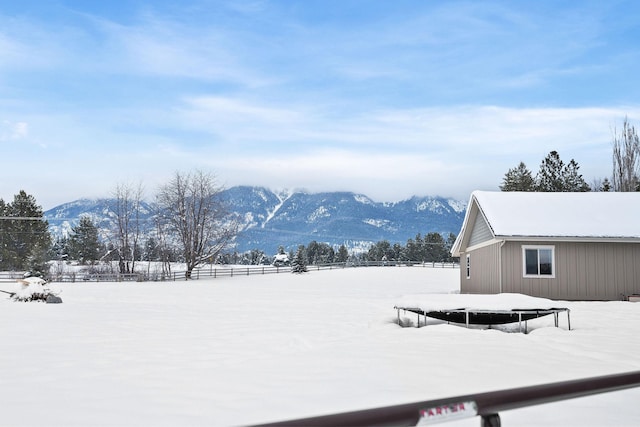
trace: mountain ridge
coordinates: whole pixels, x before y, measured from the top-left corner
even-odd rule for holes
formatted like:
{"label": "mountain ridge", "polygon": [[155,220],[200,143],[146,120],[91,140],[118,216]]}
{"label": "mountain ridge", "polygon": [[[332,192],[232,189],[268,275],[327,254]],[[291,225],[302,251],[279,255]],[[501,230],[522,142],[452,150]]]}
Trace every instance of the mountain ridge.
{"label": "mountain ridge", "polygon": [[[315,241],[327,243],[336,247],[344,244],[350,250],[367,250],[370,245],[381,240],[404,244],[419,233],[437,232],[446,237],[449,233],[458,234],[464,217],[467,203],[455,199],[436,196],[416,196],[397,202],[376,202],[365,195],[347,191],[311,193],[303,190],[274,190],[258,186],[236,186],[222,191],[221,196],[240,223],[240,232],[234,242],[235,250],[242,252],[257,249],[274,254],[279,246],[283,246],[288,250]],[[54,237],[67,236],[83,215],[88,215],[99,228],[101,238],[106,241],[115,218],[114,199],[90,199],[84,198],[57,206],[46,211],[44,216]],[[148,223],[143,233],[151,233],[153,229],[153,210],[151,204],[142,201],[142,221]]]}

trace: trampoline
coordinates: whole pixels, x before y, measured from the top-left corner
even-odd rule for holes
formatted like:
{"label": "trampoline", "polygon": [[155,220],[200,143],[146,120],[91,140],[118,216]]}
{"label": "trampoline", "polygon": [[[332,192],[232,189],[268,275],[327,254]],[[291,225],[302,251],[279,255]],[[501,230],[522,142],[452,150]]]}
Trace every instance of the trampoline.
{"label": "trampoline", "polygon": [[559,313],[567,313],[567,328],[571,331],[570,316],[570,310],[565,307],[556,307],[553,301],[541,298],[531,297],[519,294],[469,295],[451,294],[453,295],[428,295],[420,296],[421,302],[410,304],[398,304],[393,308],[397,310],[398,323],[400,324],[400,311],[415,313],[417,317],[417,327],[421,325],[420,316],[424,316],[424,325],[427,326],[427,317],[451,323],[469,326],[474,325],[500,325],[512,323],[518,323],[520,332],[527,333],[527,321],[546,316],[553,316],[555,327],[559,327]]}

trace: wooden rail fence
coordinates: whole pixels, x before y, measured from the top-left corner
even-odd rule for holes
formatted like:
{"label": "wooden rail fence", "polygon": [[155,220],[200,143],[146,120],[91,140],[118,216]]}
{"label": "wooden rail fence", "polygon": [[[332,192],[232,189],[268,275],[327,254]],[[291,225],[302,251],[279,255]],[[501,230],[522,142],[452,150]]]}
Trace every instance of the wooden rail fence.
{"label": "wooden rail fence", "polygon": [[[159,281],[177,281],[191,279],[195,280],[207,277],[227,277],[287,273],[291,272],[291,266],[275,266],[271,265],[257,266],[240,266],[226,267],[218,265],[205,265],[192,271],[191,277],[187,277],[187,272],[183,271],[167,273],[153,272],[140,272],[127,274],[115,273],[61,273],[51,275],[48,279],[53,282],[81,282],[85,281],[102,282],[136,282]],[[431,262],[411,262],[381,261],[365,261],[361,262],[332,263],[307,265],[308,271],[314,271],[363,267],[388,267],[441,268],[459,268],[459,264],[455,263]]]}

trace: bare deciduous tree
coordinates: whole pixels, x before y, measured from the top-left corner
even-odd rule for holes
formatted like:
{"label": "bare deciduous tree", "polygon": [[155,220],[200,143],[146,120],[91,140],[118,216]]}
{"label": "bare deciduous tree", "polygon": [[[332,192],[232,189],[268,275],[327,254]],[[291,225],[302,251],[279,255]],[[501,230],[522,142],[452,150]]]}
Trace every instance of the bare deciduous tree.
{"label": "bare deciduous tree", "polygon": [[164,278],[171,275],[172,246],[169,240],[168,225],[164,218],[163,212],[160,211],[156,205],[156,212],[154,216],[155,234],[158,247],[157,248],[158,255],[161,262],[161,277]]}
{"label": "bare deciduous tree", "polygon": [[622,131],[619,133],[614,127],[613,134],[613,170],[612,183],[614,191],[627,192],[638,191],[640,183],[640,141],[638,135],[634,126],[630,125],[627,118],[624,119]]}
{"label": "bare deciduous tree", "polygon": [[227,245],[237,233],[236,221],[232,220],[220,195],[223,188],[218,185],[214,175],[200,171],[190,173],[183,173],[177,172],[169,183],[161,187],[158,193],[157,202],[170,231],[174,234],[181,245],[182,253],[187,271],[187,277],[190,277],[194,268],[219,254]]}
{"label": "bare deciduous tree", "polygon": [[141,233],[141,221],[140,216],[143,193],[143,189],[141,183],[136,187],[126,184],[118,184],[114,190],[115,206],[113,207],[116,217],[115,231],[113,229],[114,246],[118,253],[119,265],[119,270],[122,274],[135,272],[136,251]]}

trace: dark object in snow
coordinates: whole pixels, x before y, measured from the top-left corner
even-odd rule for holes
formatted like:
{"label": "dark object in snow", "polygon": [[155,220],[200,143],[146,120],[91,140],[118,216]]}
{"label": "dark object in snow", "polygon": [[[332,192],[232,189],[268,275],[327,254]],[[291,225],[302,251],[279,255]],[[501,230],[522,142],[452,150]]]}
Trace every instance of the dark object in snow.
{"label": "dark object in snow", "polygon": [[[425,327],[427,317],[453,323],[471,325],[494,325],[512,323],[519,323],[519,328],[522,333],[522,322],[524,322],[524,332],[527,333],[527,321],[533,319],[549,315],[554,315],[555,328],[559,326],[558,314],[562,312],[567,312],[567,317],[568,329],[571,330],[570,319],[570,310],[566,308],[530,309],[490,310],[464,308],[454,309],[434,310],[426,311],[419,308],[407,307],[401,307],[395,306],[398,313],[398,320],[400,310],[408,311],[425,316]],[[418,326],[420,325],[418,316]]]}
{"label": "dark object in snow", "polygon": [[62,303],[62,299],[58,296],[51,294],[50,294],[46,296],[45,302],[48,303]]}
{"label": "dark object in snow", "polygon": [[445,321],[455,323],[481,325],[488,325],[512,323],[529,320],[555,313],[558,311],[565,311],[568,309],[530,309],[522,310],[514,309],[510,311],[499,311],[471,310],[462,308],[458,310],[452,310],[432,311],[426,312],[426,316]]}
{"label": "dark object in snow", "polygon": [[17,281],[21,288],[15,292],[2,291],[10,294],[10,298],[15,301],[27,302],[32,301],[40,301],[50,303],[60,303],[63,301],[49,287],[46,281],[41,278],[35,277],[27,277]]}

